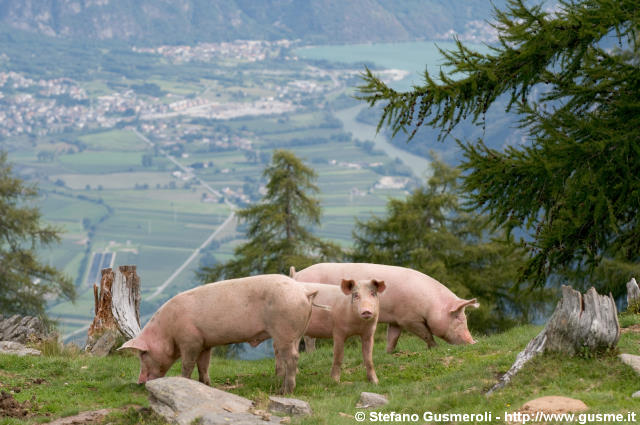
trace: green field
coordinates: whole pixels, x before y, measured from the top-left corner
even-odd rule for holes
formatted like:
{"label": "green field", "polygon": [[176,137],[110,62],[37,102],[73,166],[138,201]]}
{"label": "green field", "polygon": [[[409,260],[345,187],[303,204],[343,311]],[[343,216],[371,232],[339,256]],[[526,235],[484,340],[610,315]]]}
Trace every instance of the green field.
{"label": "green field", "polygon": [[[77,84],[87,92],[93,112],[105,107],[104,102],[119,100],[108,106],[107,119],[125,117],[116,126],[93,124],[40,135],[18,135],[1,140],[19,175],[27,181],[37,181],[42,195],[40,205],[44,220],[61,229],[61,244],[42,250],[43,260],[64,270],[79,286],[77,303],[52,301],[49,312],[67,334],[80,328],[92,318],[93,294],[87,280],[94,253],[109,252],[115,254],[115,265],[136,264],[143,283],[143,311],[156,307],[156,301],[149,303],[144,299],[172,275],[221,224],[232,213],[228,203],[240,207],[259,201],[265,182],[261,177],[274,149],[289,148],[317,172],[323,218],[315,232],[348,248],[351,244],[351,231],[356,218],[362,219],[383,212],[388,197],[405,196],[405,189],[379,189],[375,187],[383,176],[405,174],[408,170],[383,153],[362,144],[362,134],[349,134],[338,117],[340,111],[326,105],[342,93],[350,93],[352,89],[343,84],[337,90],[327,75],[319,77],[301,61],[284,63],[238,64],[231,72],[228,63],[175,65],[154,56],[139,56],[145,72],[126,67],[133,53],[112,51],[111,55],[123,59],[108,72],[93,74]],[[292,104],[296,111],[268,116],[244,116],[228,120],[212,119],[178,114],[166,106],[181,100],[238,104],[272,97]],[[205,247],[163,293],[158,302],[196,284],[195,275],[201,260],[222,262],[230,259],[243,236],[232,227],[219,233],[212,247]],[[330,91],[291,93],[293,80],[313,81],[318,89],[332,87]],[[147,107],[150,102],[161,111],[152,119],[141,119],[134,110]],[[114,69],[122,69],[124,74],[116,76]],[[413,177],[407,187],[417,183]]]}
{"label": "green field", "polygon": [[79,137],[81,141],[88,145],[91,150],[114,151],[112,150],[123,151],[137,151],[144,150],[147,146],[144,142],[131,131],[123,130],[113,130],[111,131],[106,131]]}

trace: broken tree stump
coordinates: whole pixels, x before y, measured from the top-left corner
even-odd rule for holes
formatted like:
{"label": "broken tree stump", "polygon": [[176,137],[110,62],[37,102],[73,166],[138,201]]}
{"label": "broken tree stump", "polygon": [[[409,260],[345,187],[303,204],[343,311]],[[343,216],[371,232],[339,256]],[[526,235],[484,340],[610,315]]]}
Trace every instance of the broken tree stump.
{"label": "broken tree stump", "polygon": [[636,278],[631,278],[631,280],[626,284],[627,290],[627,308],[633,304],[635,300],[639,299],[640,297],[640,289],[635,279]]}
{"label": "broken tree stump", "polygon": [[100,286],[94,285],[95,317],[88,331],[88,336],[85,351],[98,356],[104,356],[113,350],[118,342],[132,338],[140,332],[139,308],[140,304],[140,280],[136,272],[136,265],[120,266],[114,273],[111,268],[103,269]]}
{"label": "broken tree stump", "polygon": [[562,297],[544,329],[517,355],[516,360],[509,370],[487,393],[488,395],[508,384],[512,378],[530,359],[543,352],[548,351],[564,353],[571,356],[585,352],[597,352],[610,349],[615,347],[620,337],[620,328],[617,316],[617,309],[612,296],[600,296],[592,286],[584,295],[568,286],[562,286]]}

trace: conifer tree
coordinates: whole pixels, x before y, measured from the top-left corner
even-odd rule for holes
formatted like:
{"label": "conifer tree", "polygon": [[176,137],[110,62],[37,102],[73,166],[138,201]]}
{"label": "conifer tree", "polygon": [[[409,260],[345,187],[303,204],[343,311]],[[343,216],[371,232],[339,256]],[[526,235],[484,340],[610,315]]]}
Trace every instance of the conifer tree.
{"label": "conifer tree", "polygon": [[0,151],[0,313],[5,314],[15,314],[45,316],[46,297],[61,297],[72,300],[75,296],[75,291],[70,279],[53,267],[42,263],[38,259],[37,250],[59,241],[58,229],[41,223],[41,212],[32,202],[39,196],[36,188],[25,184],[22,180],[12,175],[12,167],[7,162],[7,154]]}
{"label": "conifer tree", "polygon": [[308,226],[320,225],[321,209],[318,200],[311,196],[320,190],[315,184],[316,174],[291,152],[284,150],[275,150],[271,163],[265,170],[263,174],[268,181],[266,185],[267,192],[260,203],[248,207],[237,212],[238,219],[246,225],[248,241],[235,249],[233,259],[225,263],[201,268],[197,274],[204,283],[224,279],[237,278],[256,274],[271,273],[283,273],[288,275],[290,266],[302,269],[317,262],[338,260],[342,254],[339,246],[316,237],[309,231]]}
{"label": "conifer tree", "polygon": [[458,41],[456,50],[442,53],[451,72],[441,72],[438,80],[425,72],[425,84],[407,92],[393,91],[367,69],[359,95],[371,105],[382,102],[384,110],[378,125],[390,125],[394,133],[404,131],[411,138],[422,125],[429,125],[440,129],[442,139],[462,120],[468,119],[483,126],[486,111],[502,94],[509,99],[508,109],[519,113],[521,126],[529,136],[527,142],[501,151],[488,148],[482,140],[458,142],[464,151],[464,188],[471,196],[472,206],[487,212],[494,226],[502,226],[509,234],[515,229],[528,233],[522,240],[531,256],[521,274],[521,280],[530,279],[543,286],[550,276],[570,280],[574,284],[594,284],[601,289],[620,291],[631,270],[639,271],[640,239],[639,215],[640,201],[640,59],[639,44],[640,17],[637,0],[599,0],[561,1],[555,11],[547,11],[540,5],[527,7],[522,0],[509,0],[506,11],[495,10],[500,43],[487,54],[476,53]]}
{"label": "conifer tree", "polygon": [[511,240],[505,241],[502,237],[487,230],[487,218],[464,211],[458,179],[460,171],[439,161],[433,161],[434,171],[426,186],[417,188],[405,199],[392,199],[388,202],[386,215],[379,217],[373,217],[366,221],[357,221],[354,233],[354,248],[351,259],[356,262],[368,262],[401,266],[416,269],[440,281],[462,298],[478,298],[483,308],[471,313],[470,326],[478,330],[489,331],[501,330],[519,321],[528,322],[532,315],[542,303],[545,294],[541,291],[530,292],[524,295],[515,290],[518,270],[526,261],[525,251]]}

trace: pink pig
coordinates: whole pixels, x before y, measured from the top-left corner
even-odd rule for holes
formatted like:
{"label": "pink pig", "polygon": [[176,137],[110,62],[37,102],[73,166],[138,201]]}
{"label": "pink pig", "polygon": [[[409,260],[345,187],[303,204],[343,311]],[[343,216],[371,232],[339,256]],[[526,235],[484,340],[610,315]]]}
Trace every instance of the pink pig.
{"label": "pink pig", "polygon": [[471,344],[475,343],[468,329],[465,313],[465,307],[479,307],[476,299],[468,300],[460,299],[446,287],[431,277],[412,269],[394,266],[365,263],[321,263],[309,267],[296,273],[292,267],[289,275],[298,281],[307,282],[317,282],[338,285],[344,275],[354,279],[377,279],[386,281],[387,289],[380,299],[380,313],[379,322],[388,323],[387,344],[387,352],[393,352],[403,328],[425,340],[429,348],[436,345],[433,334],[452,344]]}
{"label": "pink pig", "polygon": [[308,292],[318,292],[315,303],[328,306],[329,310],[314,308],[305,335],[314,338],[333,338],[333,364],[330,376],[339,383],[344,350],[344,343],[347,338],[354,335],[359,335],[361,339],[363,358],[368,380],[376,384],[379,382],[375,372],[372,356],[375,331],[379,313],[379,301],[378,294],[385,291],[385,282],[370,279],[357,281],[341,279],[340,287],[318,283],[302,283]]}
{"label": "pink pig", "polygon": [[212,347],[226,344],[248,342],[254,347],[271,336],[273,340],[278,374],[284,374],[282,392],[286,393],[294,391],[298,357],[298,344],[310,320],[312,301],[316,294],[309,291],[289,277],[273,274],[222,281],[197,287],[179,294],[168,301],[156,312],[138,336],[128,341],[120,347],[138,350],[141,366],[138,383],[162,377],[178,358],[182,357],[182,376],[189,378],[197,363],[200,381],[208,385],[210,381],[208,370]]}

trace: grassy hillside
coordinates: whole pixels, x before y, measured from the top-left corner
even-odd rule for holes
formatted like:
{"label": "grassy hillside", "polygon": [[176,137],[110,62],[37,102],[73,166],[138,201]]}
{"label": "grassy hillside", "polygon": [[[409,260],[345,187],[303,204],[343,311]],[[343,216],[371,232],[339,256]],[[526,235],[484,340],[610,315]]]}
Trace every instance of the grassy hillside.
{"label": "grassy hillside", "polygon": [[[384,352],[383,325],[379,330],[374,353],[374,361],[381,385],[375,386],[367,382],[362,364],[359,344],[354,338],[347,344],[341,384],[334,383],[329,375],[332,360],[331,347],[328,341],[320,344],[317,352],[301,355],[295,397],[309,401],[315,413],[310,417],[292,421],[301,424],[354,424],[353,416],[358,410],[354,407],[361,391],[371,391],[387,395],[391,403],[376,411],[424,414],[425,410],[437,413],[475,413],[492,412],[494,418],[517,410],[528,400],[547,395],[558,395],[579,398],[590,407],[589,413],[624,413],[636,410],[639,403],[630,396],[638,387],[638,378],[631,369],[620,362],[615,355],[619,351],[639,355],[640,335],[630,326],[640,323],[640,318],[633,316],[621,317],[621,325],[628,328],[620,339],[618,351],[598,357],[582,358],[568,358],[557,355],[544,355],[534,360],[521,371],[510,385],[488,398],[483,394],[511,365],[516,355],[541,328],[532,326],[520,327],[503,334],[478,338],[479,342],[472,346],[451,346],[442,342],[434,349],[427,351],[423,343],[413,336],[402,336],[396,353],[390,356]],[[0,417],[0,424],[38,423],[84,411],[108,407],[119,409],[106,419],[104,423],[164,423],[147,410],[131,408],[148,405],[146,390],[135,383],[139,369],[137,357],[122,355],[97,358],[68,352],[36,358],[0,355],[0,390],[14,392],[15,398],[21,402],[35,398],[29,417],[23,420]],[[276,393],[280,385],[274,374],[274,360],[244,361],[214,358],[210,370],[213,385],[254,400],[264,405],[268,396]],[[179,368],[176,363],[168,375],[179,375]],[[494,419],[493,423],[505,423]]]}

